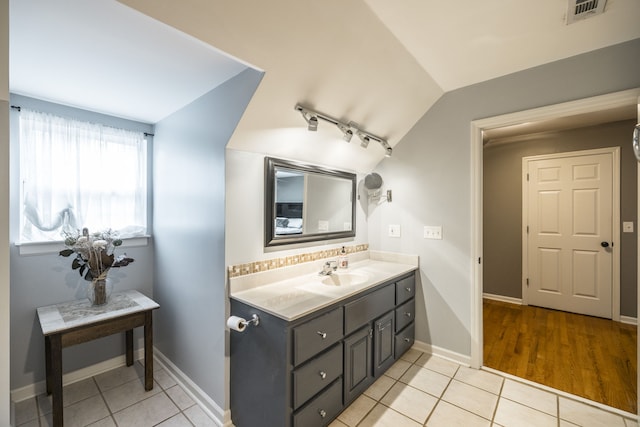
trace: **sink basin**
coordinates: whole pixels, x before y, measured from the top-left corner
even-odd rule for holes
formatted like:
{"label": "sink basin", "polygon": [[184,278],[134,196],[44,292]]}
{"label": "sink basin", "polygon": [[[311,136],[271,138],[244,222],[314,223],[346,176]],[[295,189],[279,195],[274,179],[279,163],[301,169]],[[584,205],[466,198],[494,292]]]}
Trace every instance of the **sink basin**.
{"label": "sink basin", "polygon": [[353,286],[361,284],[368,280],[368,276],[364,274],[356,273],[334,273],[328,276],[327,276],[321,280],[321,283],[328,286]]}

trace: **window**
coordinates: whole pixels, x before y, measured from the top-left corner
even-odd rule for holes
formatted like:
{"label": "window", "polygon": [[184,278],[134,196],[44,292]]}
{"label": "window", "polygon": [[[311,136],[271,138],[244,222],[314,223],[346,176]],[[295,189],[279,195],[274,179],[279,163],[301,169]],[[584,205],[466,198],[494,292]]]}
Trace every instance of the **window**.
{"label": "window", "polygon": [[61,241],[63,230],[75,230],[86,227],[92,230],[112,229],[119,232],[121,237],[144,236],[147,232],[147,144],[144,133],[131,131],[52,115],[22,108],[19,117],[21,200],[20,242]]}

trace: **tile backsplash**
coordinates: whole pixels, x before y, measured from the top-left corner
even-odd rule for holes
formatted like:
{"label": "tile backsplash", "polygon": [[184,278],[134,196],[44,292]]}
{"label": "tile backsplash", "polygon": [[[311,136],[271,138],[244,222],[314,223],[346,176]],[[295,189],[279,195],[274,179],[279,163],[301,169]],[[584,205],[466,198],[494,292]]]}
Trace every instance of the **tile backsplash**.
{"label": "tile backsplash", "polygon": [[[233,278],[266,271],[323,259],[338,256],[342,247],[334,248],[311,252],[295,254],[284,257],[261,260],[242,264],[228,266],[228,277]],[[351,246],[344,246],[347,254],[353,254],[359,252],[367,251],[369,247],[368,243]]]}

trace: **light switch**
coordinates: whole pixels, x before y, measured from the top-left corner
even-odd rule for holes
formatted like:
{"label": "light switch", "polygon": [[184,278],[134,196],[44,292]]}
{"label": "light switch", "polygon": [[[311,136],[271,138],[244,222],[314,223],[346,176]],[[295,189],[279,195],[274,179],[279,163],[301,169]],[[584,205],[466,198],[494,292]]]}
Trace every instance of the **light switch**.
{"label": "light switch", "polygon": [[442,238],[442,227],[440,226],[424,226],[423,238],[428,239],[434,239],[441,240]]}
{"label": "light switch", "polygon": [[627,221],[623,222],[623,232],[626,233],[633,233],[634,231],[634,223],[631,221]]}
{"label": "light switch", "polygon": [[388,230],[388,235],[391,237],[400,237],[401,235],[401,229],[400,225],[394,224],[390,224]]}

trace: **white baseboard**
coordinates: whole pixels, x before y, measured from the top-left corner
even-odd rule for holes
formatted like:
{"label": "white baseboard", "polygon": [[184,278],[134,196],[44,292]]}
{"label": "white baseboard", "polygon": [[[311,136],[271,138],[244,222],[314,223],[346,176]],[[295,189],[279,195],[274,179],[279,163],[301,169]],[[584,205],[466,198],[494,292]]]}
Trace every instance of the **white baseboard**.
{"label": "white baseboard", "polygon": [[[124,354],[111,359],[74,371],[67,373],[63,375],[63,386],[77,382],[116,368],[126,365],[126,358]],[[42,394],[46,392],[46,381],[41,381],[11,391],[11,401],[18,402]],[[144,349],[141,348],[134,351],[134,360],[138,360],[144,358]]]}
{"label": "white baseboard", "polygon": [[637,317],[623,316],[621,314],[620,318],[620,322],[623,323],[633,325],[638,325]]}
{"label": "white baseboard", "polygon": [[466,366],[470,366],[471,359],[470,356],[451,351],[443,348],[426,343],[416,340],[414,343],[413,347],[417,350],[449,360]]}
{"label": "white baseboard", "polygon": [[492,294],[487,293],[483,293],[483,298],[498,301],[515,304],[520,305],[522,305],[522,300],[521,298],[517,298],[511,297]]}
{"label": "white baseboard", "polygon": [[154,349],[155,360],[163,367],[172,378],[180,384],[185,391],[207,414],[218,426],[223,427],[234,426],[231,422],[230,410],[224,410],[214,401],[182,371],[164,355],[156,349]]}

